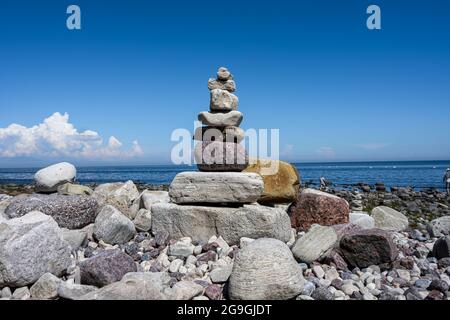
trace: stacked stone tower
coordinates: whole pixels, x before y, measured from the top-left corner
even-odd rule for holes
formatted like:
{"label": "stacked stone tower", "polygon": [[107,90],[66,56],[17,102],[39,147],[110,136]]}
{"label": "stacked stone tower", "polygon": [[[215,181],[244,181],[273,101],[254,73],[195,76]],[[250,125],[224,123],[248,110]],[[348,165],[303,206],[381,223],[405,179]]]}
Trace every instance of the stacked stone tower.
{"label": "stacked stone tower", "polygon": [[238,98],[234,95],[235,85],[232,75],[226,68],[220,68],[215,79],[210,79],[208,85],[211,93],[210,112],[200,112],[199,119],[204,125],[195,132],[194,139],[199,141],[196,146],[195,155],[199,171],[179,173],[172,182],[169,189],[170,203],[160,203],[152,205],[152,229],[154,233],[161,232],[168,233],[170,238],[190,237],[194,242],[203,242],[214,236],[221,236],[229,245],[238,244],[241,237],[258,238],[264,237],[275,238],[287,243],[291,236],[291,227],[289,217],[285,211],[281,209],[259,205],[255,203],[261,196],[264,188],[263,178],[257,173],[240,172],[248,166],[248,157],[244,148],[239,144],[245,136],[239,126],[244,116],[237,110]]}

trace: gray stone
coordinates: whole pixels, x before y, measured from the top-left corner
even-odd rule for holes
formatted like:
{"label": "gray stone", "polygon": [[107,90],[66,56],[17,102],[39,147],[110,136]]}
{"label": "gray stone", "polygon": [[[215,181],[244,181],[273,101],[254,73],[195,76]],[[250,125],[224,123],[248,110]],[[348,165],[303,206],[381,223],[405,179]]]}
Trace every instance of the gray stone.
{"label": "gray stone", "polygon": [[223,283],[227,282],[232,272],[233,267],[232,263],[226,265],[214,268],[209,274],[210,278],[213,283]]}
{"label": "gray stone", "polygon": [[65,229],[61,229],[62,236],[65,241],[71,246],[72,250],[76,250],[81,247],[87,242],[87,232],[84,230],[73,230],[67,229],[63,228]]}
{"label": "gray stone", "polygon": [[375,227],[381,229],[392,231],[402,231],[409,227],[409,223],[407,217],[401,213],[391,208],[384,206],[380,206],[375,208],[371,211],[371,215],[375,222]]}
{"label": "gray stone", "polygon": [[434,257],[438,259],[447,258],[445,257],[450,257],[450,236],[446,236],[439,239],[434,243],[432,252]]}
{"label": "gray stone", "polygon": [[278,239],[284,242],[288,242],[290,238],[291,229],[289,217],[286,212],[281,209],[255,205],[246,205],[236,208],[180,205],[169,203],[160,203],[152,206],[152,229],[153,233],[162,232],[167,232],[172,239],[178,239],[182,237],[189,237],[195,242],[207,242],[213,235],[220,236],[230,245],[238,245],[241,237],[255,238],[269,237]]}
{"label": "gray stone", "polygon": [[113,206],[130,219],[134,219],[137,213],[140,208],[140,195],[138,189],[132,181],[128,181],[124,183],[110,183],[102,184],[96,187],[92,196],[98,201],[101,208],[107,205],[111,205]]}
{"label": "gray stone", "polygon": [[233,79],[233,77],[227,68],[223,67],[220,67],[218,70],[217,75],[217,79],[223,81],[230,80],[228,79]]}
{"label": "gray stone", "polygon": [[192,281],[189,281],[184,280],[177,282],[172,288],[173,290],[171,299],[176,300],[190,300],[197,296],[202,295],[204,291],[204,288],[200,285]]}
{"label": "gray stone", "polygon": [[8,287],[4,287],[4,288],[0,290],[0,297],[3,298],[8,298],[8,299],[12,297],[12,293],[10,288]]}
{"label": "gray stone", "polygon": [[30,289],[31,296],[35,299],[55,299],[58,295],[58,288],[60,284],[61,280],[57,277],[50,273],[46,273],[40,277],[37,282],[33,284]]}
{"label": "gray stone", "polygon": [[201,141],[208,141],[206,142],[215,141],[230,142],[239,143],[245,138],[245,134],[244,130],[236,126],[218,127],[205,126],[196,128],[194,136],[194,140]]}
{"label": "gray stone", "polygon": [[22,217],[12,219],[0,224],[0,287],[8,286],[13,287],[18,287],[28,285],[34,283],[45,273],[51,273],[58,276],[62,274],[71,264],[70,251],[70,247],[63,239],[57,224],[51,217],[38,212],[30,212]]}
{"label": "gray stone", "polygon": [[184,237],[175,243],[169,246],[168,253],[169,255],[179,257],[183,257],[185,258],[193,254],[194,248],[195,246],[193,245],[190,237]]}
{"label": "gray stone", "polygon": [[73,182],[76,177],[76,168],[72,164],[65,162],[55,164],[40,170],[36,173],[34,177],[37,192],[45,192],[47,193],[56,192],[59,185],[69,182]]}
{"label": "gray stone", "polygon": [[231,299],[236,300],[269,300],[290,299],[300,294],[303,288],[305,281],[303,277],[301,268],[299,267],[287,245],[276,239],[263,238],[254,241],[238,252],[236,256],[232,273],[229,282],[229,294]]}
{"label": "gray stone", "polygon": [[150,230],[151,228],[151,211],[146,209],[140,209],[137,214],[136,217],[133,222],[137,230],[145,232]]}
{"label": "gray stone", "polygon": [[292,249],[293,254],[297,260],[302,261],[308,263],[318,260],[324,256],[336,243],[338,239],[336,233],[333,228],[325,226],[314,224],[303,237],[299,238],[295,243]]}
{"label": "gray stone", "polygon": [[103,251],[86,260],[82,261],[79,265],[81,273],[81,283],[83,284],[101,287],[112,283],[121,280],[124,275],[130,272],[136,272],[137,268],[136,265],[131,257],[118,249],[112,249]]}
{"label": "gray stone", "polygon": [[21,288],[17,288],[12,295],[12,299],[17,300],[26,300],[30,298],[31,296],[30,292],[28,288],[29,287],[19,287]]}
{"label": "gray stone", "polygon": [[144,190],[140,196],[141,202],[140,208],[144,208],[148,210],[151,210],[151,206],[156,203],[166,203],[170,202],[169,192],[165,191],[156,191]]}
{"label": "gray stone", "polygon": [[98,289],[97,287],[88,285],[75,284],[75,283],[68,281],[61,281],[57,292],[59,297],[65,299],[72,300],[76,300],[85,295]]}
{"label": "gray stone", "polygon": [[450,216],[445,216],[435,219],[428,223],[427,228],[428,231],[432,237],[439,237],[447,235],[450,235]]}
{"label": "gray stone", "polygon": [[253,173],[229,172],[183,172],[176,175],[170,186],[169,192],[172,202],[179,204],[202,203],[254,203],[262,194],[264,187],[263,179],[259,174]]}
{"label": "gray stone", "polygon": [[94,192],[93,191],[92,189],[86,186],[73,184],[69,183],[66,183],[59,186],[58,186],[57,190],[58,194],[63,195],[90,195]]}
{"label": "gray stone", "polygon": [[117,282],[111,284],[80,297],[79,300],[167,300],[172,298],[173,292],[169,285],[171,278],[167,273],[159,272],[137,272],[135,273],[129,273],[124,276],[121,281]]}
{"label": "gray stone", "polygon": [[202,125],[217,127],[235,126],[239,126],[243,119],[243,116],[241,112],[235,110],[225,113],[212,113],[204,111],[199,113],[198,120],[202,122],[204,124]]}
{"label": "gray stone", "polygon": [[370,229],[375,227],[375,222],[374,218],[369,215],[365,213],[359,212],[350,212],[349,217],[349,223],[352,223],[359,226],[364,229]]}
{"label": "gray stone", "polygon": [[213,89],[210,93],[210,110],[213,112],[227,112],[237,110],[238,102],[238,97],[231,93],[226,90],[218,89]]}
{"label": "gray stone", "polygon": [[248,155],[244,147],[240,144],[229,142],[214,141],[212,142],[204,141],[195,145],[194,155],[197,166],[200,171],[242,171],[247,168],[249,162]]}
{"label": "gray stone", "polygon": [[67,196],[56,194],[47,195],[41,194],[33,194],[15,197],[4,213],[10,218],[15,218],[20,217],[32,211],[39,211],[52,217],[58,224],[61,228],[76,229],[81,228],[93,222],[94,221],[99,209],[97,201],[93,198],[89,196],[83,196],[77,195]]}
{"label": "gray stone", "polygon": [[136,231],[133,222],[125,216],[113,206],[108,205],[103,207],[98,215],[95,220],[94,227],[94,235],[97,239],[102,240],[107,243],[112,245],[117,244],[121,244],[125,243],[131,239],[135,235]]}
{"label": "gray stone", "polygon": [[236,86],[235,81],[230,79],[225,81],[219,80],[212,78],[211,77],[208,81],[208,86],[209,90],[219,89],[226,90],[230,92],[234,92],[236,90]]}

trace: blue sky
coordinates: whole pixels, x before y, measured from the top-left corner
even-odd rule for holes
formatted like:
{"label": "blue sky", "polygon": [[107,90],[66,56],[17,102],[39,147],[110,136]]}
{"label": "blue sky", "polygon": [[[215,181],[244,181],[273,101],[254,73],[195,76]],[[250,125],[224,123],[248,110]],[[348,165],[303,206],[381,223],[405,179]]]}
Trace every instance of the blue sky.
{"label": "blue sky", "polygon": [[[170,149],[176,144],[169,139],[175,128],[192,129],[198,113],[208,109],[209,95],[206,84],[219,66],[227,66],[235,76],[240,111],[244,113],[243,128],[280,128],[280,158],[291,161],[407,160],[450,159],[450,1],[368,1],[354,0],[278,1],[274,2],[231,0],[225,2],[197,1],[7,1],[0,2],[0,155],[0,166],[25,166],[60,160],[71,160],[80,164],[100,163],[157,164],[170,162]],[[75,3],[81,7],[81,30],[70,31],[66,27],[66,7]],[[381,7],[382,30],[366,29],[366,9],[372,3]]]}

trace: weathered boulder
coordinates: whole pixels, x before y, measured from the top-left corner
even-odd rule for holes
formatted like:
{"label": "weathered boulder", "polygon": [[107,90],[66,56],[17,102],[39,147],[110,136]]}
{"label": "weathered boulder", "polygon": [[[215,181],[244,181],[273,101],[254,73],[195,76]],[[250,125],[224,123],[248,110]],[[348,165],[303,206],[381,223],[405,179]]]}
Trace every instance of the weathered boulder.
{"label": "weathered boulder", "polygon": [[173,295],[173,291],[169,286],[171,278],[168,273],[162,272],[134,272],[126,274],[119,282],[113,283],[102,288],[91,292],[77,299],[80,300],[166,300],[171,299]]}
{"label": "weathered boulder", "polygon": [[234,126],[218,127],[204,126],[196,128],[194,135],[194,140],[201,141],[215,141],[230,142],[239,143],[245,138],[245,134],[244,130],[238,127]]}
{"label": "weathered boulder", "polygon": [[391,208],[384,206],[378,206],[371,211],[371,215],[375,222],[375,227],[380,229],[394,231],[402,231],[406,229],[409,225],[408,218],[403,214]]}
{"label": "weathered boulder", "polygon": [[378,265],[392,262],[398,256],[398,251],[389,232],[381,229],[366,229],[364,230],[356,230],[344,235],[340,241],[340,250],[347,262],[354,267],[365,268],[371,265]]}
{"label": "weathered boulder", "polygon": [[254,241],[238,252],[236,256],[229,282],[229,294],[231,299],[236,300],[273,300],[290,299],[300,294],[303,288],[304,281],[301,268],[295,260],[287,245],[276,239],[263,238]]}
{"label": "weathered boulder", "polygon": [[140,196],[140,209],[144,208],[148,210],[151,210],[151,206],[156,203],[166,203],[170,202],[169,192],[165,191],[158,191],[144,190]]}
{"label": "weathered boulder", "polygon": [[288,242],[291,234],[291,230],[289,218],[285,211],[281,209],[268,207],[257,205],[246,205],[237,208],[225,207],[211,207],[201,206],[179,205],[171,203],[161,203],[152,205],[152,233],[165,232],[173,239],[178,239],[182,237],[191,237],[193,241],[197,242],[202,241],[207,242],[213,235],[220,236],[230,245],[239,244],[240,237],[257,238],[267,237],[279,239],[284,242]]}
{"label": "weathered boulder", "polygon": [[360,212],[351,212],[349,215],[349,222],[359,226],[360,227],[364,229],[371,229],[375,227],[375,219],[366,213]]}
{"label": "weathered boulder", "polygon": [[225,113],[212,113],[204,111],[199,113],[198,120],[202,122],[203,125],[217,127],[235,126],[239,126],[242,121],[243,117],[242,113],[238,111],[232,111]]}
{"label": "weathered boulder", "polygon": [[92,189],[86,186],[69,183],[66,183],[59,186],[58,186],[57,190],[58,194],[65,195],[90,195],[94,192],[93,191]]}
{"label": "weathered boulder", "polygon": [[432,252],[433,256],[439,259],[450,257],[450,236],[444,236],[439,239],[434,243]]}
{"label": "weathered boulder", "polygon": [[117,249],[112,249],[108,250],[105,250],[95,255],[94,256],[79,263],[81,278],[81,284],[90,285],[101,287],[121,280],[124,275],[130,272],[136,272],[137,268],[132,257]]}
{"label": "weathered boulder", "polygon": [[8,286],[13,287],[19,287],[28,285],[34,283],[45,273],[51,273],[58,276],[62,274],[71,265],[70,250],[69,245],[63,240],[60,229],[57,224],[51,217],[40,212],[35,211],[27,214],[21,217],[8,220],[0,224],[0,287]]}
{"label": "weathered boulder", "polygon": [[37,192],[51,193],[57,191],[57,187],[62,184],[69,182],[73,182],[76,177],[76,168],[72,164],[65,162],[55,164],[40,170],[35,174],[34,178]]}
{"label": "weathered boulder", "polygon": [[135,235],[136,231],[133,222],[129,219],[113,206],[108,205],[103,207],[98,215],[95,220],[94,227],[94,235],[97,239],[102,240],[107,243],[112,245],[117,244],[122,244],[127,242]]}
{"label": "weathered boulder", "polygon": [[263,178],[264,182],[264,190],[258,202],[271,204],[278,203],[286,203],[294,201],[297,197],[299,191],[300,177],[296,168],[291,164],[281,161],[263,159],[259,159],[255,162],[250,161],[250,165],[243,172],[252,172],[260,174]]}
{"label": "weathered boulder", "polygon": [[98,201],[101,208],[107,205],[111,205],[113,206],[130,219],[134,219],[140,207],[139,192],[135,184],[131,181],[128,181],[124,183],[110,183],[102,184],[96,187],[92,196]]}
{"label": "weathered boulder", "polygon": [[292,226],[298,230],[308,230],[312,224],[317,224],[325,226],[347,223],[349,218],[349,204],[345,199],[320,191],[312,189],[304,189],[298,196],[288,209],[288,214],[290,215]]}
{"label": "weathered boulder", "polygon": [[214,89],[210,91],[210,110],[214,112],[226,112],[230,111],[237,110],[238,102],[238,97],[226,90],[220,89]]}
{"label": "weathered boulder", "polygon": [[61,229],[61,233],[64,240],[71,246],[72,250],[76,250],[82,246],[84,245],[87,240],[87,233],[85,230],[79,229],[80,230]]}
{"label": "weathered boulder", "polygon": [[57,292],[59,297],[64,299],[71,300],[76,300],[85,295],[98,289],[97,287],[93,286],[77,284],[73,283],[73,278],[72,281],[61,281]]}
{"label": "weathered boulder", "polygon": [[243,171],[248,165],[248,155],[245,149],[241,144],[229,142],[213,141],[212,142],[204,141],[195,146],[194,154],[198,169],[201,171]]}
{"label": "weathered boulder", "polygon": [[450,235],[450,216],[444,216],[433,220],[427,224],[427,229],[431,236],[434,237],[439,237],[447,235]]}
{"label": "weathered boulder", "polygon": [[134,218],[133,222],[137,230],[145,232],[150,230],[151,228],[151,211],[146,209],[140,209],[137,214],[135,220]]}
{"label": "weathered boulder", "polygon": [[61,280],[57,277],[50,273],[46,273],[40,277],[36,283],[31,286],[30,291],[32,298],[37,299],[55,299],[58,295],[58,288],[60,284]]}
{"label": "weathered boulder", "polygon": [[330,249],[335,245],[338,240],[337,235],[333,228],[314,224],[311,227],[306,234],[297,240],[292,248],[292,252],[297,260],[308,263],[318,260],[325,256]]}
{"label": "weathered boulder", "polygon": [[179,204],[202,203],[251,203],[256,201],[260,196],[264,188],[264,184],[261,176],[255,173],[227,172],[183,172],[176,175],[170,186],[169,193],[172,202]]}
{"label": "weathered boulder", "polygon": [[50,216],[57,222],[60,227],[71,229],[79,229],[93,222],[94,222],[99,209],[98,203],[93,197],[87,196],[75,195],[67,196],[56,194],[44,195],[46,194],[33,194],[15,197],[11,202],[10,205],[6,208],[5,213],[9,218],[15,218],[20,217],[32,211],[38,211]]}

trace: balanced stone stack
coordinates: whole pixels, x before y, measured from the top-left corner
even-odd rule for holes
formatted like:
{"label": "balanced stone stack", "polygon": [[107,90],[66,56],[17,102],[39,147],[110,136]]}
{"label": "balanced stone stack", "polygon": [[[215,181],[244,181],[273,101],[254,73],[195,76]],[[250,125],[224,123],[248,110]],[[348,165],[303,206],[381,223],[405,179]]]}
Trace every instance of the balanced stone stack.
{"label": "balanced stone stack", "polygon": [[244,138],[244,132],[239,126],[242,121],[243,117],[242,113],[237,110],[239,100],[237,96],[232,93],[236,88],[235,83],[231,74],[227,69],[222,67],[218,70],[216,79],[211,78],[208,83],[210,91],[210,112],[205,111],[198,114],[198,119],[205,126],[197,128],[194,139],[203,142],[197,143],[195,151],[195,157],[199,171],[243,171],[248,165],[248,156],[243,146],[239,144]]}
{"label": "balanced stone stack", "polygon": [[248,157],[244,148],[239,143],[244,139],[244,133],[239,127],[243,115],[237,111],[238,99],[233,93],[236,87],[232,76],[226,68],[220,68],[216,79],[210,79],[208,85],[211,92],[210,112],[200,112],[199,119],[205,126],[196,131],[194,139],[201,141],[196,146],[195,155],[199,172],[182,172],[175,177],[169,188],[170,203],[159,203],[152,206],[152,233],[168,233],[171,238],[191,237],[194,241],[204,242],[214,235],[220,236],[231,245],[239,243],[241,237],[255,238],[268,237],[287,242],[291,236],[290,218],[284,210],[255,204],[264,191],[264,182],[259,174],[251,172],[240,172],[248,166]]}

